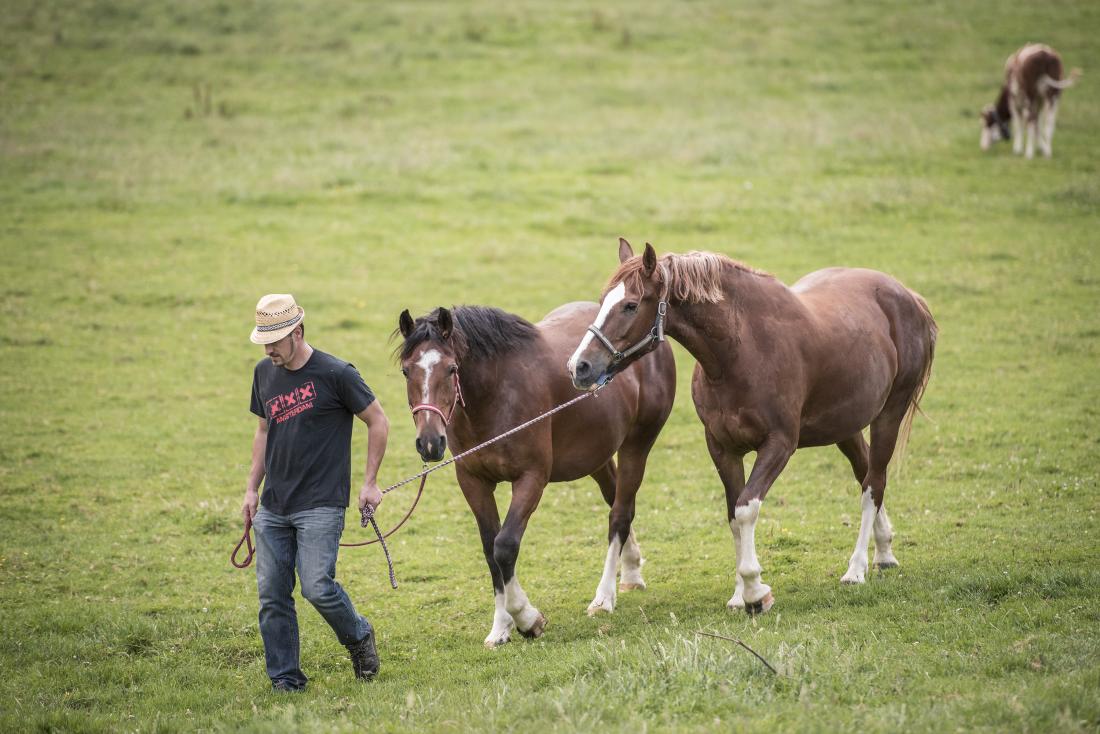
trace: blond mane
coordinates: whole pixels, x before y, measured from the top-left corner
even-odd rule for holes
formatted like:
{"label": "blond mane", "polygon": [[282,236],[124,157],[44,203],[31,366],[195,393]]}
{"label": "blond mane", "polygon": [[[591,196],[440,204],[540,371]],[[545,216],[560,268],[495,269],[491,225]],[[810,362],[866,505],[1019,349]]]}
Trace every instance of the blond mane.
{"label": "blond mane", "polygon": [[[716,303],[723,300],[722,275],[730,269],[734,269],[760,276],[774,277],[765,272],[755,269],[717,253],[694,251],[685,254],[667,253],[658,258],[658,280],[662,287],[666,286],[670,298],[687,303]],[[643,256],[635,256],[622,263],[610,279],[601,297],[606,296],[607,292],[621,282],[631,291],[641,291],[644,277]]]}

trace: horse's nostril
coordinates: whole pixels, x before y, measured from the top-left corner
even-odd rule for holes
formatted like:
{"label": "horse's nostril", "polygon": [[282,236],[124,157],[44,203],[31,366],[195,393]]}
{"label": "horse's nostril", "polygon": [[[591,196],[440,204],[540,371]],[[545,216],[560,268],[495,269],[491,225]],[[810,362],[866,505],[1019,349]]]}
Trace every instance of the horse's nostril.
{"label": "horse's nostril", "polygon": [[575,372],[577,376],[585,376],[589,373],[591,365],[586,361],[578,361],[575,368]]}
{"label": "horse's nostril", "polygon": [[422,454],[424,450],[423,447],[423,440],[418,436],[415,440],[415,445],[417,452]]}
{"label": "horse's nostril", "polygon": [[446,436],[441,436],[440,441],[440,456],[446,451],[447,440]]}

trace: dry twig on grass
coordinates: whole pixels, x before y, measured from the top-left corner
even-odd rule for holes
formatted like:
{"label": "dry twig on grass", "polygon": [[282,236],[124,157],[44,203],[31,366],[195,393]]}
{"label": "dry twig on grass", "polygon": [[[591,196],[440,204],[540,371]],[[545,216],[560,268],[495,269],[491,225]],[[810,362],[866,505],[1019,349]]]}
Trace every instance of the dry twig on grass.
{"label": "dry twig on grass", "polygon": [[767,667],[774,674],[779,675],[776,670],[767,660],[749,646],[739,639],[712,633],[696,630],[695,634],[707,636],[725,640],[733,642],[739,645],[751,653]]}

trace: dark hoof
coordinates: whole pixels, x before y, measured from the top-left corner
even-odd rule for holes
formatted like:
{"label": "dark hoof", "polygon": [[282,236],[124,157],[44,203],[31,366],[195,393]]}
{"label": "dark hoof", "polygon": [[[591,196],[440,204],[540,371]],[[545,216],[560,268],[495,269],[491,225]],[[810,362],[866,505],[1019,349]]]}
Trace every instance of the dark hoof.
{"label": "dark hoof", "polygon": [[526,638],[533,639],[540,637],[543,633],[548,620],[540,613],[538,618],[532,626],[526,631],[521,630],[521,634]]}
{"label": "dark hoof", "polygon": [[748,615],[753,616],[766,613],[774,605],[774,596],[769,593],[760,600],[750,603],[746,602],[745,610]]}
{"label": "dark hoof", "polygon": [[891,561],[887,562],[878,562],[873,565],[880,570],[890,569],[894,568],[898,568],[900,564],[896,561]]}

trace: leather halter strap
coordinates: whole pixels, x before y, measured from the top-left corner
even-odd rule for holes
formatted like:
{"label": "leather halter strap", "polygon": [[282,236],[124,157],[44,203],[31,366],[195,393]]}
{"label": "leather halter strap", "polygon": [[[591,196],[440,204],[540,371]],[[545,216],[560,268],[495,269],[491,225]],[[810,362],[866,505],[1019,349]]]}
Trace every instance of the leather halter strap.
{"label": "leather halter strap", "polygon": [[612,355],[612,364],[617,364],[636,353],[645,350],[650,350],[659,343],[665,340],[664,327],[668,304],[666,296],[659,301],[654,326],[647,335],[625,351],[619,351],[594,323],[587,328],[596,338]]}
{"label": "leather halter strap", "polygon": [[455,399],[447,415],[438,407],[430,403],[424,403],[413,406],[411,412],[415,419],[416,413],[426,411],[436,413],[443,420],[445,425],[449,425],[457,406],[460,404],[464,407],[466,405],[462,394],[460,381],[457,369],[453,374],[453,380],[455,395]]}

